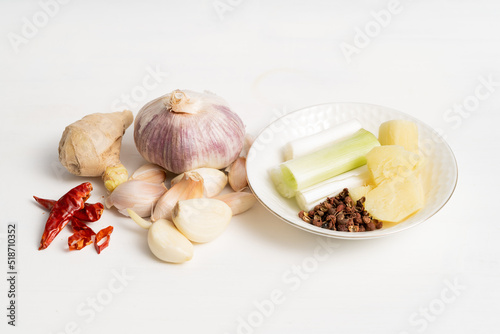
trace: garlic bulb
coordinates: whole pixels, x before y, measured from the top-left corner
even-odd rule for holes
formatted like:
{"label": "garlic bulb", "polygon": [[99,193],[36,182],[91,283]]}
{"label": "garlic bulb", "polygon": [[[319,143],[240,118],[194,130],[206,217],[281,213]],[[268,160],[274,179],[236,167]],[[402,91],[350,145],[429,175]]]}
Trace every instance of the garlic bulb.
{"label": "garlic bulb", "polygon": [[142,180],[147,182],[156,183],[161,183],[165,181],[166,177],[166,173],[164,169],[159,166],[155,164],[150,163],[142,166],[135,171],[130,178],[130,180]]}
{"label": "garlic bulb", "polygon": [[107,208],[114,206],[118,209],[118,211],[124,215],[128,216],[126,209],[131,209],[139,215],[139,216],[144,217],[150,216],[154,206],[158,200],[167,190],[167,189],[163,183],[151,183],[139,180],[130,180],[119,185],[115,189],[106,199],[105,202]]}
{"label": "garlic bulb", "polygon": [[240,157],[235,160],[231,166],[227,168],[228,173],[228,177],[229,183],[232,189],[236,192],[243,190],[247,185],[246,161],[246,158]]}
{"label": "garlic bulb", "polygon": [[201,167],[208,167],[218,169],[224,168],[233,162],[238,156],[243,146],[245,133],[243,123],[236,113],[231,111],[225,100],[211,93],[202,93],[186,90],[175,90],[173,92],[151,101],[140,110],[136,118],[134,128],[134,140],[140,154],[148,161],[159,165],[172,172],[178,174]]}
{"label": "garlic bulb", "polygon": [[159,219],[166,219],[170,220],[172,216],[172,210],[178,201],[197,198],[201,198],[203,195],[203,186],[204,182],[202,177],[197,172],[185,172],[183,176],[182,180],[167,191],[158,201],[154,209],[151,219],[153,222]]}
{"label": "garlic bulb", "polygon": [[[227,177],[225,173],[217,169],[211,168],[199,168],[191,171],[199,174],[203,179],[204,187],[204,196],[209,198],[217,195],[223,190],[226,185],[228,181]],[[184,172],[171,180],[171,185],[172,187],[184,178]]]}
{"label": "garlic bulb", "polygon": [[179,201],[174,208],[173,213],[173,221],[178,230],[190,240],[196,242],[202,243],[211,241],[218,237],[226,228],[229,223],[232,216],[231,208],[224,202],[216,199],[206,198],[194,199]]}

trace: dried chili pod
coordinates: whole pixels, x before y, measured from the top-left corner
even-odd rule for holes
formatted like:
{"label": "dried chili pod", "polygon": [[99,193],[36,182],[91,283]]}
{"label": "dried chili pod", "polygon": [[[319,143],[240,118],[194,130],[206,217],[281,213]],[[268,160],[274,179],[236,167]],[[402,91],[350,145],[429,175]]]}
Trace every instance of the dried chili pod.
{"label": "dried chili pod", "polygon": [[94,235],[95,237],[95,232],[89,227],[84,223],[77,218],[73,217],[71,221],[71,225],[73,229],[74,233],[68,239],[68,245],[70,251],[75,250],[80,250],[85,247],[93,243]]}
{"label": "dried chili pod", "polygon": [[76,218],[80,220],[90,222],[94,222],[100,219],[104,210],[104,207],[102,203],[88,204],[86,202],[84,208],[74,213],[74,218]]}
{"label": "dried chili pod", "polygon": [[[94,222],[100,219],[101,215],[104,210],[104,207],[102,203],[97,203],[93,204],[85,203],[83,209],[79,210],[74,213],[74,217],[84,221],[90,222]],[[38,198],[40,197],[33,196],[36,201],[46,209],[51,210],[57,201],[48,199]]]}
{"label": "dried chili pod", "polygon": [[33,197],[40,205],[49,210],[51,210],[57,201],[55,200],[45,199],[34,196]]}
{"label": "dried chili pod", "polygon": [[66,226],[73,216],[75,212],[83,208],[85,202],[88,198],[93,188],[90,182],[85,182],[74,188],[69,191],[58,200],[53,206],[51,210],[45,226],[44,232],[41,239],[39,250],[47,248],[54,239],[65,226]]}
{"label": "dried chili pod", "polygon": [[[113,226],[109,226],[101,230],[96,234],[94,242],[95,247],[98,254],[107,247],[108,247],[110,239],[110,236],[113,231]],[[100,244],[99,243],[99,242],[106,237],[106,240]]]}

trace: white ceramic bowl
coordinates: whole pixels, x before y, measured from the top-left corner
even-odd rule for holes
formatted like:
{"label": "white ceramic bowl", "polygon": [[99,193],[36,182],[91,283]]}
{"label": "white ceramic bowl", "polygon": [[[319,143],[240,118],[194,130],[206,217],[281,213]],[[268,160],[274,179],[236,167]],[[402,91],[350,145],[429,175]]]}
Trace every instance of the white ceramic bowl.
{"label": "white ceramic bowl", "polygon": [[[294,226],[310,232],[329,237],[348,239],[366,239],[386,236],[407,229],[427,220],[442,208],[450,198],[456,186],[458,173],[456,160],[448,144],[431,128],[417,119],[398,111],[381,106],[358,103],[329,103],[305,108],[288,114],[275,121],[263,130],[255,140],[249,151],[247,159],[247,176],[249,185],[260,202],[275,215]],[[330,230],[314,226],[303,221],[298,217],[299,208],[294,198],[286,199],[278,194],[268,174],[269,168],[277,165],[283,161],[282,148],[288,142],[297,138],[318,132],[341,122],[354,118],[360,121],[365,129],[372,132],[377,136],[379,125],[387,120],[400,119],[411,120],[417,124],[419,133],[419,146],[428,164],[428,177],[424,187],[426,194],[426,203],[423,209],[399,224],[386,226],[379,230],[363,232],[344,232]]]}

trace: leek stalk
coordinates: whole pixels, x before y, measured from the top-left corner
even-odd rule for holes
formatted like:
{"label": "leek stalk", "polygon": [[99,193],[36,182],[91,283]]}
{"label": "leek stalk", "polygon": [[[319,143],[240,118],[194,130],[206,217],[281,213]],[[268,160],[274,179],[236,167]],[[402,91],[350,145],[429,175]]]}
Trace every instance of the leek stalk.
{"label": "leek stalk", "polygon": [[301,210],[308,211],[313,209],[317,205],[324,201],[329,197],[333,197],[339,194],[345,188],[352,188],[364,186],[370,182],[370,174],[367,165],[364,165],[355,169],[319,183],[315,185],[296,192],[295,196],[297,203]]}
{"label": "leek stalk", "polygon": [[366,164],[366,154],[373,148],[380,145],[376,137],[371,133],[365,129],[361,129],[352,135],[328,147],[303,156],[292,160],[287,161],[279,165],[282,173],[282,182],[285,187],[291,191],[299,191],[328,179],[336,176]]}
{"label": "leek stalk", "polygon": [[362,124],[356,119],[352,119],[341,123],[327,129],[314,134],[296,139],[286,144],[283,149],[285,161],[300,157],[315,151],[328,147],[337,142],[353,134],[362,128]]}

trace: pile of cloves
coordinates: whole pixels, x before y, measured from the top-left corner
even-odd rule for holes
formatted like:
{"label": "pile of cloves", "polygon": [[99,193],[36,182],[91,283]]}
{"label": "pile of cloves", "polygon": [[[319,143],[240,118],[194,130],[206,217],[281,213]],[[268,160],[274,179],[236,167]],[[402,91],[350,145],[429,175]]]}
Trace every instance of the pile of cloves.
{"label": "pile of cloves", "polygon": [[382,221],[372,218],[364,208],[365,197],[363,197],[354,203],[350,196],[347,187],[341,193],[334,197],[328,198],[323,202],[315,206],[310,212],[300,211],[298,215],[302,220],[315,226],[337,231],[354,232],[358,232],[371,231],[382,228],[383,224]]}

